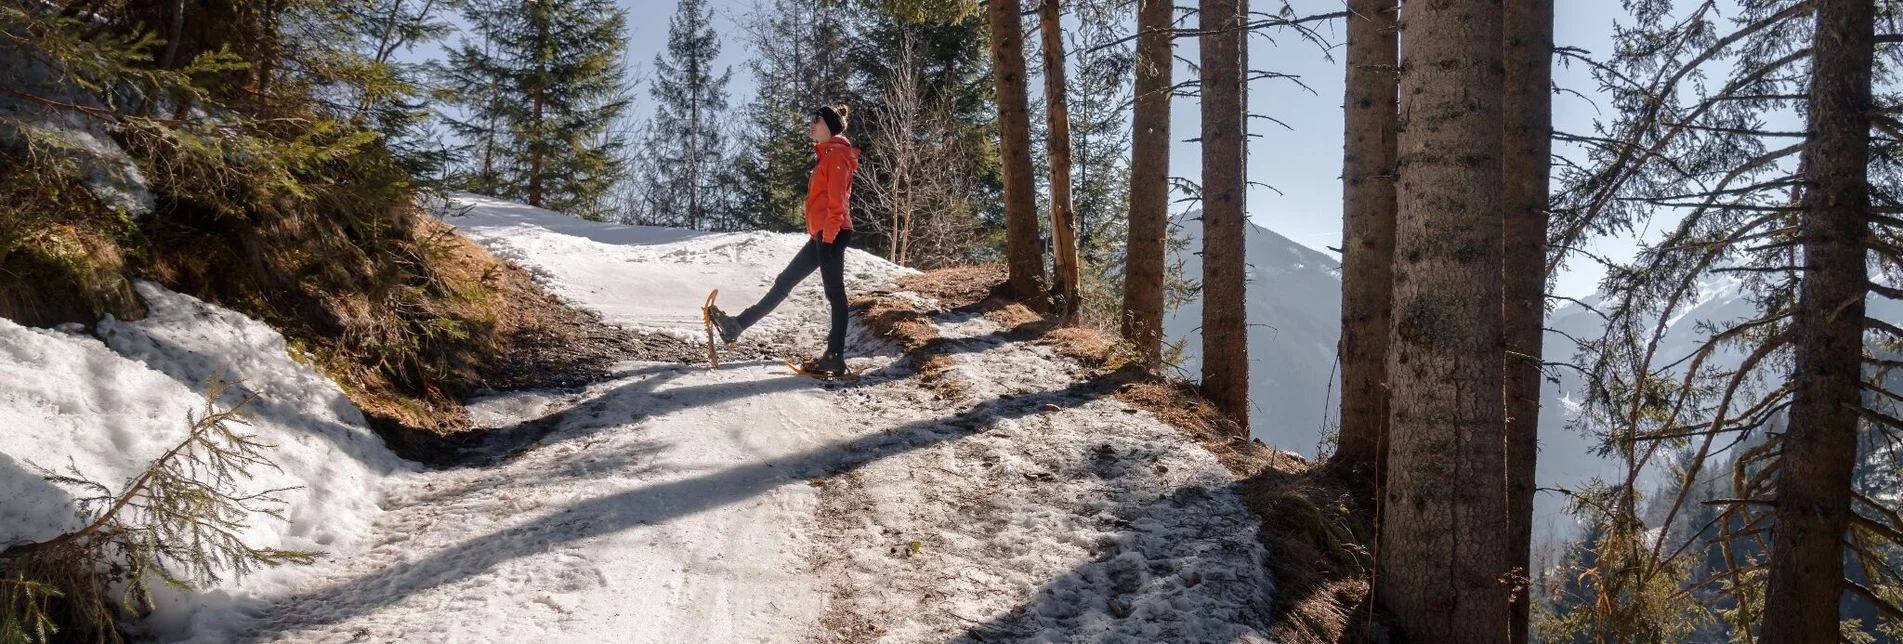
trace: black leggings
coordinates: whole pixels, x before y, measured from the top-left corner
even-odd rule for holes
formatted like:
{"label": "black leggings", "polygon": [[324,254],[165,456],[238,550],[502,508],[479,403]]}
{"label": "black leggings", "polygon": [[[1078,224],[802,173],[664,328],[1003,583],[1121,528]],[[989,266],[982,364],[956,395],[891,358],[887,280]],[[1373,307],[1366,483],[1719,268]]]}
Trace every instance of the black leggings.
{"label": "black leggings", "polygon": [[831,327],[827,340],[827,355],[842,355],[847,322],[847,305],[843,274],[843,258],[852,234],[851,230],[840,230],[832,243],[825,243],[816,237],[811,238],[775,280],[774,285],[758,302],[741,313],[737,319],[743,328],[751,327],[781,303],[793,288],[817,269],[821,272],[825,295],[831,307]]}

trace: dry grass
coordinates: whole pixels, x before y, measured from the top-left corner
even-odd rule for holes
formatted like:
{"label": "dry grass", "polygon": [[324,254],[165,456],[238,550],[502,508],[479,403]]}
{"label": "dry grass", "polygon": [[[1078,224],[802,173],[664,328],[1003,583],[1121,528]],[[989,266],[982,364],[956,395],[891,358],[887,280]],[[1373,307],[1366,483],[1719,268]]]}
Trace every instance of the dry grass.
{"label": "dry grass", "polygon": [[937,327],[931,321],[929,312],[922,310],[909,301],[884,295],[856,297],[851,303],[851,307],[863,310],[862,316],[868,326],[881,337],[897,342],[905,353],[915,352],[930,345],[939,338]]}
{"label": "dry grass", "polygon": [[1351,486],[1329,468],[1304,466],[1296,468],[1266,468],[1242,482],[1245,503],[1261,520],[1261,539],[1271,551],[1269,568],[1278,588],[1271,618],[1271,638],[1278,642],[1294,644],[1383,641],[1381,622],[1368,612],[1373,578],[1373,530],[1361,508],[1355,507]]}
{"label": "dry grass", "polygon": [[937,300],[947,308],[954,309],[977,305],[993,296],[998,286],[1003,284],[1009,275],[1004,265],[983,265],[945,268],[902,278],[896,283],[901,290],[911,291]]}
{"label": "dry grass", "polygon": [[988,306],[985,310],[985,317],[1009,332],[1016,332],[1020,330],[1045,330],[1032,326],[1048,323],[1043,317],[1022,304],[1011,302],[997,302],[995,306]]}

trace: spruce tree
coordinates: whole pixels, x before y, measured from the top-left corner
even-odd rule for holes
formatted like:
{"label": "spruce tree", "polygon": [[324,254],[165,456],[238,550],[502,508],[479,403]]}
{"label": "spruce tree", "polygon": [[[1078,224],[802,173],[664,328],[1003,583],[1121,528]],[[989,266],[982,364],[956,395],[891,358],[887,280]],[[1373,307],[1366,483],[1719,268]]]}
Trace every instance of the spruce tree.
{"label": "spruce tree", "polygon": [[1203,238],[1202,389],[1221,414],[1230,420],[1239,439],[1249,436],[1249,410],[1246,309],[1246,226],[1247,58],[1246,54],[1248,14],[1246,0],[1212,0],[1202,3],[1199,16],[1201,69]]}
{"label": "spruce tree", "polygon": [[[893,117],[901,113],[883,106],[899,75],[914,75],[925,117],[917,122],[928,126],[913,132],[919,146],[933,150],[925,155],[946,158],[942,179],[964,184],[960,209],[973,211],[968,219],[963,212],[928,213],[935,221],[921,221],[905,255],[919,259],[918,267],[956,258],[959,263],[994,261],[1002,220],[1001,173],[998,124],[984,15],[968,4],[931,7],[922,15],[914,15],[900,6],[861,6],[844,18],[854,27],[849,37],[848,102],[856,107],[851,137],[865,152],[858,180],[869,186],[892,183],[884,157],[898,134],[887,132]],[[855,200],[855,221],[888,221],[892,215],[876,199]],[[868,245],[884,244],[885,240],[867,237]]]}
{"label": "spruce tree", "polygon": [[1396,151],[1398,59],[1397,4],[1396,0],[1358,0],[1348,5],[1343,195],[1341,375],[1340,424],[1338,446],[1331,463],[1371,481],[1369,501],[1379,497],[1380,470],[1386,446],[1386,366],[1393,280],[1393,252],[1396,202],[1394,177]]}
{"label": "spruce tree", "polygon": [[712,13],[705,0],[682,0],[670,21],[666,51],[656,55],[649,93],[657,104],[641,151],[657,158],[646,170],[648,199],[656,210],[645,215],[647,223],[672,223],[690,228],[733,227],[726,219],[732,212],[733,183],[726,121],[729,104],[727,88],[732,76],[731,69],[716,70],[714,64],[722,44],[712,25]]}
{"label": "spruce tree", "polygon": [[741,176],[740,213],[747,227],[791,232],[804,230],[804,200],[813,154],[806,127],[810,112],[821,105],[835,104],[847,98],[848,32],[839,14],[846,8],[824,6],[820,0],[773,0],[771,4],[757,7],[746,26],[747,41],[754,54],[748,65],[758,92],[745,108],[743,150],[736,162]]}
{"label": "spruce tree", "polygon": [[1078,24],[1072,39],[1073,65],[1069,80],[1073,175],[1073,203],[1081,262],[1084,324],[1116,333],[1122,322],[1125,258],[1128,240],[1132,139],[1130,135],[1134,58],[1133,47],[1126,41],[1136,6],[1111,2],[1079,2],[1072,4]]}
{"label": "spruce tree", "polygon": [[604,219],[611,207],[606,197],[623,172],[620,153],[625,141],[607,129],[627,107],[620,54],[625,47],[625,12],[608,0],[531,0],[519,4],[471,2],[464,11],[475,39],[466,39],[451,55],[451,75],[457,85],[465,117],[451,126],[477,147],[469,188],[592,219]]}
{"label": "spruce tree", "polygon": [[1401,54],[1394,281],[1387,370],[1391,385],[1389,462],[1381,517],[1377,601],[1394,615],[1408,642],[1509,642],[1512,558],[1504,519],[1506,512],[1503,392],[1502,277],[1502,19],[1497,1],[1458,0],[1407,4]]}
{"label": "spruce tree", "polygon": [[990,31],[993,72],[996,84],[996,103],[1001,130],[1000,145],[1004,163],[1005,233],[1011,295],[1035,311],[1044,312],[1050,309],[1038,227],[1029,104],[1022,21],[1022,4],[1017,0],[992,0],[987,3],[986,15]]}
{"label": "spruce tree", "polygon": [[1122,338],[1134,344],[1147,368],[1161,368],[1167,256],[1170,123],[1170,106],[1174,60],[1172,44],[1174,3],[1169,0],[1140,0],[1137,11],[1137,46],[1134,62],[1134,75],[1128,235],[1123,303]]}
{"label": "spruce tree", "polygon": [[[1717,457],[1734,455],[1717,523],[1718,566],[1684,582],[1736,633],[1763,633],[1766,642],[1835,639],[1844,607],[1873,607],[1897,625],[1896,545],[1903,542],[1897,508],[1887,489],[1863,488],[1853,469],[1872,456],[1854,433],[1899,431],[1893,347],[1903,330],[1862,312],[1862,304],[1903,296],[1895,287],[1903,256],[1896,242],[1903,223],[1888,215],[1903,205],[1894,114],[1903,101],[1887,83],[1903,56],[1883,35],[1893,2],[1872,14],[1870,2],[1746,2],[1734,16],[1704,4],[1677,16],[1662,4],[1637,4],[1613,57],[1594,66],[1617,114],[1596,136],[1569,136],[1589,152],[1587,162],[1566,171],[1555,201],[1553,245],[1573,256],[1593,235],[1628,233],[1670,214],[1673,223],[1630,262],[1611,264],[1603,288],[1607,336],[1583,342],[1580,360],[1589,381],[1585,418],[1629,471],[1588,514],[1613,529],[1636,562],[1618,583],[1629,588],[1671,583],[1685,553],[1701,550],[1684,536],[1658,539],[1651,533],[1697,511],[1695,483],[1728,467]],[[1687,450],[1653,512],[1639,511],[1639,476],[1673,449]],[[1707,299],[1716,286],[1738,291],[1735,313],[1688,330],[1665,323]],[[1634,623],[1657,629],[1656,605],[1618,603],[1593,627],[1615,635]],[[1666,333],[1678,334],[1679,349],[1664,350]]]}

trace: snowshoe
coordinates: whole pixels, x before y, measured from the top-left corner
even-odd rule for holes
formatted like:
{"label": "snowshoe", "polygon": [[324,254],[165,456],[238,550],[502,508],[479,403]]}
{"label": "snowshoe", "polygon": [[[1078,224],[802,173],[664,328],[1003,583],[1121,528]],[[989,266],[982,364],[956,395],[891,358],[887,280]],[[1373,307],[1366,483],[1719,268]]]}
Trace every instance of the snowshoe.
{"label": "snowshoe", "polygon": [[715,340],[716,330],[714,319],[715,314],[724,317],[713,304],[718,293],[718,289],[714,289],[707,297],[702,307],[703,319],[707,341],[707,352],[709,361],[712,368],[718,368],[719,364],[717,356]]}
{"label": "snowshoe", "polygon": [[791,360],[782,361],[798,375],[826,381],[843,381],[847,382],[859,380],[861,374],[852,372],[848,369],[842,356],[830,355],[817,360],[802,359],[798,364]]}

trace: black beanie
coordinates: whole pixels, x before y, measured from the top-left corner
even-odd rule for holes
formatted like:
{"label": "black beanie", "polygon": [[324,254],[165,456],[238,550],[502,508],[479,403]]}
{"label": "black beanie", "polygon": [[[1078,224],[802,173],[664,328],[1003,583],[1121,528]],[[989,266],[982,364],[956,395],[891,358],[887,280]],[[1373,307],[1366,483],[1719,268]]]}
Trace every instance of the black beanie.
{"label": "black beanie", "polygon": [[837,136],[846,129],[849,111],[845,108],[836,108],[832,106],[823,106],[813,112],[813,115],[823,121],[831,134]]}

